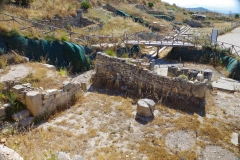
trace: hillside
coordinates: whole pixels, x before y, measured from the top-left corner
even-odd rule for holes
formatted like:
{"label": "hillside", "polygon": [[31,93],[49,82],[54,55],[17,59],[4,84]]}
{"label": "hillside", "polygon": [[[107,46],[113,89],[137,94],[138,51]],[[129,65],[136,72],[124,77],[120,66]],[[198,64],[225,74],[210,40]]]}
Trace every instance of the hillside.
{"label": "hillside", "polygon": [[196,7],[198,8],[184,8],[187,10],[195,12],[211,12],[211,11],[205,8],[201,7]]}

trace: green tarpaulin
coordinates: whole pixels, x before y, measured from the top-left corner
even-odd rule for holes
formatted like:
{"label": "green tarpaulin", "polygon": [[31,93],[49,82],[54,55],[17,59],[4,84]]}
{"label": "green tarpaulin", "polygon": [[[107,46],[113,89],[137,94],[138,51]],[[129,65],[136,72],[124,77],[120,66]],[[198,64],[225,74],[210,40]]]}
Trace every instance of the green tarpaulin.
{"label": "green tarpaulin", "polygon": [[47,60],[49,64],[52,64],[60,68],[61,67],[66,67],[70,68],[72,72],[79,72],[89,70],[91,61],[85,53],[85,49],[88,55],[91,51],[91,49],[69,42],[65,42],[53,41],[50,42],[45,40],[38,40],[30,39],[20,36],[14,36],[10,37],[1,35],[0,38],[0,51],[4,51],[9,50],[9,49],[14,50],[18,53],[27,57],[31,60],[35,60],[39,61],[43,58]]}

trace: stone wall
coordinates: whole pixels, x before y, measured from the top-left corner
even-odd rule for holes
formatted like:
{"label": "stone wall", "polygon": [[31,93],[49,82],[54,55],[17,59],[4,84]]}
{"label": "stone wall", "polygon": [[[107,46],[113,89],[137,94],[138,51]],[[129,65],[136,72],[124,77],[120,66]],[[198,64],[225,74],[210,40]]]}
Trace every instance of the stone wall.
{"label": "stone wall", "polygon": [[75,82],[63,81],[61,89],[55,89],[43,90],[41,87],[38,89],[33,88],[30,84],[15,85],[12,89],[18,100],[19,100],[24,104],[25,104],[30,111],[33,115],[33,116],[37,116],[42,114],[45,112],[55,110],[57,106],[62,106],[68,104],[71,100],[73,96],[74,95],[83,93],[82,89],[83,88],[81,87],[86,85],[79,83]]}
{"label": "stone wall", "polygon": [[194,82],[192,81],[186,81],[179,78],[172,78],[163,76],[140,66],[135,64],[132,64],[127,60],[109,56],[104,53],[98,52],[96,58],[96,72],[92,79],[92,84],[97,87],[111,87],[116,89],[120,89],[132,95],[143,96],[147,96],[154,99],[159,100],[161,99],[173,102],[177,102],[179,104],[184,103],[194,105],[199,105],[203,102],[205,98],[206,86],[207,80]]}

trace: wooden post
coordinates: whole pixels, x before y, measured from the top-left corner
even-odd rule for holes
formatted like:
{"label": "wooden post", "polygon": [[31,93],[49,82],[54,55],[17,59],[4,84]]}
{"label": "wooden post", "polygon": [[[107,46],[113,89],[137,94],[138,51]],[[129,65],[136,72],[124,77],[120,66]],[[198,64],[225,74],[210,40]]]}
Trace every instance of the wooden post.
{"label": "wooden post", "polygon": [[157,50],[157,58],[159,58],[159,53],[160,47],[158,45]]}

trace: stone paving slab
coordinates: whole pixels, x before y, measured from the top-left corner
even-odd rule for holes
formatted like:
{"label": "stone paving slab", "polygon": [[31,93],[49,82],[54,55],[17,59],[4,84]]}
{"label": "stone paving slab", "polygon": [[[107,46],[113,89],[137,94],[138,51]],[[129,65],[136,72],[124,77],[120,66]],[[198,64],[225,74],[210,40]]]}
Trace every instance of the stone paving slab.
{"label": "stone paving slab", "polygon": [[217,81],[213,81],[212,86],[214,88],[216,88],[222,90],[234,92],[235,91],[240,91],[240,82],[229,78],[220,77]]}

